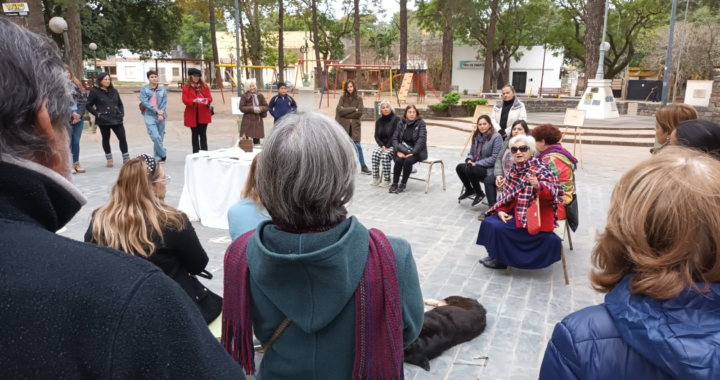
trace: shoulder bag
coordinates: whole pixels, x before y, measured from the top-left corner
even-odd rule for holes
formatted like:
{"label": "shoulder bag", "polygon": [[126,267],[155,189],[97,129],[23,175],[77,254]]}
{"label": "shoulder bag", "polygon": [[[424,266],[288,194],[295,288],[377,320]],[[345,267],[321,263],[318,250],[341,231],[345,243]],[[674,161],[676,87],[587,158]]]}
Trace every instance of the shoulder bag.
{"label": "shoulder bag", "polygon": [[536,196],[536,200],[532,201],[527,210],[527,228],[528,232],[532,235],[537,235],[540,231],[541,224],[540,209],[539,196]]}
{"label": "shoulder bag", "polygon": [[[209,110],[210,108],[211,116],[213,116],[215,115],[214,108],[213,106],[208,104]],[[199,91],[196,92],[204,99],[208,99],[207,98],[203,96],[203,94]]]}
{"label": "shoulder bag", "polygon": [[[139,104],[139,108],[141,113],[144,113],[147,109],[142,103],[141,101]],[[154,94],[157,90],[157,87],[153,90]],[[142,97],[142,94],[141,95]]]}
{"label": "shoulder bag", "polygon": [[402,132],[401,130],[400,136],[400,140],[397,147],[398,151],[406,155],[412,153],[412,149],[406,142],[402,141],[402,136],[407,125],[405,123]]}

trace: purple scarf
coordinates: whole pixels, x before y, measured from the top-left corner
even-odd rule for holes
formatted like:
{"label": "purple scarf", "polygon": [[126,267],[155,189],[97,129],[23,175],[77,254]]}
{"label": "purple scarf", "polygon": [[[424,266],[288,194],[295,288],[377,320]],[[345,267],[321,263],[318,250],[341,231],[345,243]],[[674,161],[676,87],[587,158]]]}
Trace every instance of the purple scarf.
{"label": "purple scarf", "polygon": [[485,136],[484,136],[480,133],[479,132],[476,138],[476,148],[475,153],[473,158],[473,162],[478,162],[480,159],[482,151],[482,148],[485,141]]}
{"label": "purple scarf", "polygon": [[[355,354],[352,380],[380,379],[398,380],[403,378],[403,326],[395,255],[386,236],[379,230],[371,229],[368,259],[360,282],[355,292]],[[222,331],[222,344],[230,354],[243,368],[247,374],[255,375],[256,371],[254,356],[251,310],[252,304],[249,283],[249,271],[247,263],[247,244],[255,230],[241,236],[233,242],[226,252],[224,270],[224,293]]]}
{"label": "purple scarf", "polygon": [[541,152],[537,158],[542,159],[546,156],[552,153],[558,153],[563,155],[567,157],[573,164],[573,170],[575,170],[578,160],[568,151],[559,143],[547,147],[543,152]]}

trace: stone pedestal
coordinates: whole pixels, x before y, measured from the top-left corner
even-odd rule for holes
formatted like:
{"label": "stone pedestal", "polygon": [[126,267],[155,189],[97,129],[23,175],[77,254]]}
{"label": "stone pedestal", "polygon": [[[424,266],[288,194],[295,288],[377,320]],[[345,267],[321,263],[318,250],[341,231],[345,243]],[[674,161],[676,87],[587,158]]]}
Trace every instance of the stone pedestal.
{"label": "stone pedestal", "polygon": [[313,111],[314,95],[314,88],[310,87],[299,87],[295,97],[295,99],[298,105],[298,113],[309,113]]}
{"label": "stone pedestal", "polygon": [[586,111],[586,119],[606,119],[620,117],[611,88],[612,80],[606,79],[599,80],[597,79],[589,79],[585,92],[577,108]]}

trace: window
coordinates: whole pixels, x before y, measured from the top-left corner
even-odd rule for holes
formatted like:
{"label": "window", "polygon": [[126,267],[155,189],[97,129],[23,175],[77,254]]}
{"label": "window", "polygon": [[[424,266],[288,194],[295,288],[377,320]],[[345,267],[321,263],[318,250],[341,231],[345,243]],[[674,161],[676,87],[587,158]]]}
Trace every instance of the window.
{"label": "window", "polygon": [[117,74],[117,68],[113,66],[109,66],[111,67],[107,67],[108,73],[112,76],[116,76]]}
{"label": "window", "polygon": [[172,71],[173,77],[181,76],[180,75],[180,69],[176,67],[174,67],[173,69],[172,67]]}

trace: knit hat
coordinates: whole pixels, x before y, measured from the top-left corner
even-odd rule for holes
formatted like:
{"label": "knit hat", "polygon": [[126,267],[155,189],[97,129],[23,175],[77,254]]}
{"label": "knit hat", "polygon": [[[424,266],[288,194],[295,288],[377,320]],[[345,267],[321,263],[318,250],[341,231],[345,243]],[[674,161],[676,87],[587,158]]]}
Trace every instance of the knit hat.
{"label": "knit hat", "polygon": [[201,72],[200,70],[195,68],[192,68],[188,70],[188,75],[193,76],[191,75],[196,75],[201,76]]}

